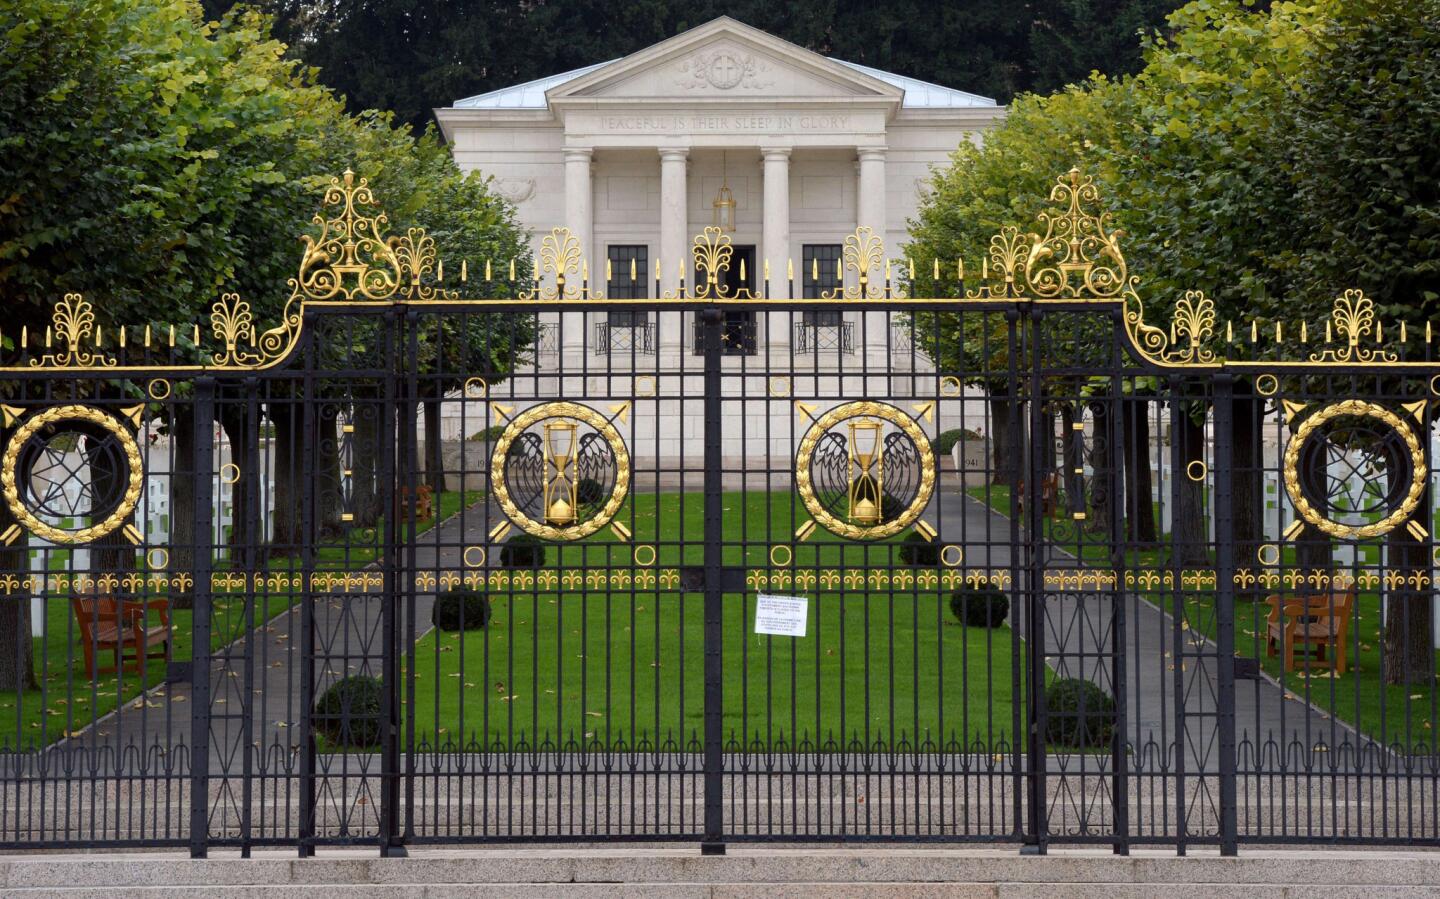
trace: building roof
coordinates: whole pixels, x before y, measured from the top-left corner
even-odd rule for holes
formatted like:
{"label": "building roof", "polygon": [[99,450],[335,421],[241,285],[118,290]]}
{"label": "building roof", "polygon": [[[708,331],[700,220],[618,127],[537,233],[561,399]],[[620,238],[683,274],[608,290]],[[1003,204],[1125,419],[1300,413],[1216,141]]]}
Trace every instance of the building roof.
{"label": "building roof", "polygon": [[[552,89],[618,61],[610,60],[576,69],[455,101],[452,108],[487,109],[545,109],[547,105],[546,94]],[[917,108],[994,107],[997,102],[993,99],[842,60],[830,58],[834,62],[895,86],[904,92],[903,108]]]}

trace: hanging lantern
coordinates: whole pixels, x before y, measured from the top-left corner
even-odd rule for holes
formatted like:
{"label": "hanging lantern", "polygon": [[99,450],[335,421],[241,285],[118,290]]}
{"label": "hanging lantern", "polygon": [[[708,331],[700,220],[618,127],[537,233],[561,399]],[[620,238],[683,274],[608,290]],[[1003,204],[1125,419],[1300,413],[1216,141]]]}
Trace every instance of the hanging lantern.
{"label": "hanging lantern", "polygon": [[732,193],[728,186],[728,154],[722,154],[722,184],[712,204],[714,209],[713,224],[723,233],[732,233],[735,228],[735,201]]}

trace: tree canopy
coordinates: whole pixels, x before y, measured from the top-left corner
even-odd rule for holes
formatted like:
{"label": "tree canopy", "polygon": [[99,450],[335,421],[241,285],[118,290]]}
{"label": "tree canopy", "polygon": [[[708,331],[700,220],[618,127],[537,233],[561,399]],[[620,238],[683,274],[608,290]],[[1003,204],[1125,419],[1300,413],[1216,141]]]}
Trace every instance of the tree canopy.
{"label": "tree canopy", "polygon": [[[538,3],[461,0],[394,0],[382,4],[360,0],[251,0],[276,16],[278,32],[308,64],[320,66],[322,80],[348,97],[353,108],[382,107],[420,128],[432,120],[431,109],[465,97],[626,55],[725,14],[816,52],[1008,101],[1021,91],[1048,91],[1087,77],[1093,69],[1113,74],[1134,71],[1141,64],[1139,31],[1159,27],[1178,0],[979,0],[939,4],[913,0],[883,0],[862,4],[828,0],[793,0],[784,4],[757,0],[694,0],[684,3],[649,0],[598,3],[591,0],[548,0]],[[206,0],[206,9],[215,17],[232,7],[236,0]]]}
{"label": "tree canopy", "polygon": [[81,291],[94,301],[102,325],[170,324],[201,320],[221,291],[239,291],[263,320],[278,311],[301,254],[297,237],[310,221],[327,180],[348,167],[369,178],[396,231],[423,224],[432,230],[443,255],[505,258],[520,255],[524,241],[509,205],[488,191],[483,175],[463,176],[433,131],[417,136],[384,112],[347,113],[342,101],[269,34],[269,19],[254,10],[238,10],[208,24],[195,0],[0,0],[0,202],[0,283],[10,314],[3,338],[9,342],[20,324],[44,326],[51,304],[67,291]]}
{"label": "tree canopy", "polygon": [[[1421,320],[1434,313],[1440,289],[1437,255],[1440,161],[1440,0],[1405,3],[1394,0],[1282,2],[1262,10],[1228,0],[1197,0],[1169,17],[1170,37],[1147,39],[1142,71],[1121,79],[1098,76],[1055,95],[1021,97],[981,146],[963,145],[931,182],[931,192],[912,223],[909,253],[919,259],[977,258],[999,226],[1034,223],[1055,176],[1077,165],[1096,178],[1145,296],[1165,309],[1185,290],[1200,289],[1216,300],[1220,320],[1323,319],[1342,288],[1363,286],[1384,316]],[[916,289],[943,291],[919,265]]]}

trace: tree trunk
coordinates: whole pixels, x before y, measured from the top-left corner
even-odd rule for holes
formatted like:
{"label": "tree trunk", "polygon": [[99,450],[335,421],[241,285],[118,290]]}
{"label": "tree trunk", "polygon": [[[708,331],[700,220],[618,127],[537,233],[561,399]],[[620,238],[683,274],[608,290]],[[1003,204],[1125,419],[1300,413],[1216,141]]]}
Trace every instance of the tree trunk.
{"label": "tree trunk", "polygon": [[1060,412],[1062,436],[1062,450],[1063,480],[1066,499],[1066,511],[1069,515],[1085,511],[1085,499],[1083,477],[1083,461],[1074,428],[1077,409],[1073,404],[1067,403],[1061,406]]}
{"label": "tree trunk", "polygon": [[340,408],[337,403],[327,402],[320,406],[315,417],[318,434],[307,435],[306,446],[312,445],[317,448],[316,463],[319,469],[315,477],[317,525],[321,534],[334,535],[341,532],[341,515],[344,510],[343,504],[338,426]]}
{"label": "tree trunk", "polygon": [[1122,448],[1125,472],[1125,509],[1126,527],[1129,538],[1135,542],[1148,543],[1158,540],[1152,495],[1152,482],[1149,409],[1151,405],[1145,397],[1133,396],[1122,400]]}
{"label": "tree trunk", "polygon": [[1020,445],[1018,430],[1015,425],[1016,403],[1010,394],[991,387],[989,398],[991,445],[992,449],[992,483],[1018,488],[1021,477],[1023,449]]}
{"label": "tree trunk", "polygon": [[[196,457],[198,446],[194,436],[196,423],[193,406],[183,403],[173,404],[169,431],[172,447],[172,465],[170,487],[170,532],[169,567],[173,572],[194,574],[195,566],[195,545],[198,540],[209,541],[209,535],[196,534],[194,508],[196,492]],[[194,588],[181,586],[171,590],[170,601],[172,608],[188,609],[193,607]]]}
{"label": "tree trunk", "polygon": [[1120,479],[1118,469],[1119,465],[1110,436],[1112,404],[1109,400],[1098,400],[1090,404],[1094,432],[1091,447],[1092,482],[1090,486],[1090,512],[1088,516],[1094,523],[1093,530],[1106,533],[1112,545],[1120,541],[1120,534],[1111,532],[1111,512]]}
{"label": "tree trunk", "polygon": [[381,457],[381,411],[375,398],[367,392],[357,390],[353,416],[353,460],[351,484],[351,505],[356,526],[371,527],[377,524],[380,513],[380,500],[377,490],[378,465]]}
{"label": "tree trunk", "polygon": [[438,502],[438,498],[444,487],[444,469],[441,418],[442,398],[428,398],[423,401],[424,439],[424,451],[423,470],[425,474],[425,483],[430,487]]}
{"label": "tree trunk", "polygon": [[1201,413],[1198,421],[1193,414],[1188,401],[1179,401],[1179,410],[1172,419],[1174,430],[1171,438],[1178,442],[1181,468],[1172,475],[1175,484],[1171,534],[1171,563],[1178,566],[1207,566],[1211,563],[1205,504],[1205,478],[1195,482],[1188,476],[1191,462],[1205,463],[1205,434],[1203,408],[1193,410]]}
{"label": "tree trunk", "polygon": [[[1384,632],[1384,679],[1387,684],[1435,685],[1435,653],[1433,635],[1433,599],[1429,589],[1415,586],[1422,576],[1430,577],[1430,554],[1425,544],[1415,540],[1406,525],[1392,530],[1387,537],[1387,573],[1403,576],[1398,588],[1388,590]],[[1427,488],[1411,520],[1427,530],[1431,494]],[[1404,471],[1391,471],[1391,477],[1406,477]]]}
{"label": "tree trunk", "polygon": [[[0,595],[0,691],[13,691],[39,688],[34,669],[34,641],[31,635],[31,614],[32,594],[26,589]],[[13,576],[23,584],[29,575],[27,538],[23,535],[8,546],[0,546],[0,575]],[[0,533],[16,523],[8,503],[0,502]],[[9,428],[0,433],[0,443],[9,442]],[[43,586],[40,595],[44,595]]]}
{"label": "tree trunk", "polygon": [[[1233,464],[1231,475],[1233,536],[1236,546],[1237,568],[1254,569],[1258,564],[1257,553],[1264,542],[1263,445],[1264,399],[1254,394],[1252,382],[1240,380],[1235,383],[1232,408]],[[1257,584],[1236,587],[1236,599],[1244,601],[1257,601],[1265,589]]]}
{"label": "tree trunk", "polygon": [[[253,509],[250,494],[253,485],[258,481],[263,484],[257,435],[251,435],[251,423],[247,406],[237,403],[217,404],[217,414],[230,446],[230,460],[238,468],[238,478],[230,485],[232,508],[232,527],[228,542],[232,567],[245,571],[251,571],[258,567],[258,545],[263,538],[262,517],[264,513],[263,506]],[[253,520],[253,532],[248,528]]]}
{"label": "tree trunk", "polygon": [[274,428],[273,456],[274,480],[274,519],[272,527],[272,553],[283,556],[295,552],[302,541],[301,505],[303,494],[303,454],[308,450],[302,438],[303,409],[300,403],[285,399],[268,405],[267,412]]}

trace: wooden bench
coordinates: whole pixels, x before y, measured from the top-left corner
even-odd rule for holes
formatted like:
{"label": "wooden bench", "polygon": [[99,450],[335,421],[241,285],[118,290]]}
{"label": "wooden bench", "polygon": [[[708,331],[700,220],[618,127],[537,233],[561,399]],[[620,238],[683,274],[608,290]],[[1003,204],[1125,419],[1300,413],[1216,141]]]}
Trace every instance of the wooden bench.
{"label": "wooden bench", "polygon": [[[1043,517],[1052,517],[1058,512],[1059,482],[1058,473],[1052,472],[1042,476],[1040,484],[1040,512]],[[1023,518],[1026,500],[1028,495],[1026,482],[1022,479],[1017,484],[1018,507],[1019,513]]]}
{"label": "wooden bench", "polygon": [[1296,650],[1301,649],[1309,666],[1327,668],[1340,675],[1347,669],[1348,635],[1355,594],[1353,587],[1342,591],[1284,599],[1277,594],[1266,597],[1269,608],[1267,619],[1267,655],[1283,654],[1285,673],[1295,670]]}
{"label": "wooden bench", "polygon": [[[143,678],[147,659],[156,658],[169,660],[171,651],[171,632],[168,600],[159,599],[142,602],[120,600],[113,596],[78,593],[71,598],[85,659],[87,676],[93,680],[98,674],[119,672],[124,665]],[[109,651],[114,659],[112,667],[97,670],[95,657],[98,651]],[[149,625],[148,620],[150,611],[158,611],[159,625]]]}
{"label": "wooden bench", "polygon": [[409,488],[405,486],[400,486],[400,498],[403,508],[413,504],[415,520],[420,521],[431,518],[433,510],[432,500],[433,496],[433,489],[427,484],[421,484],[414,490],[413,497]]}

